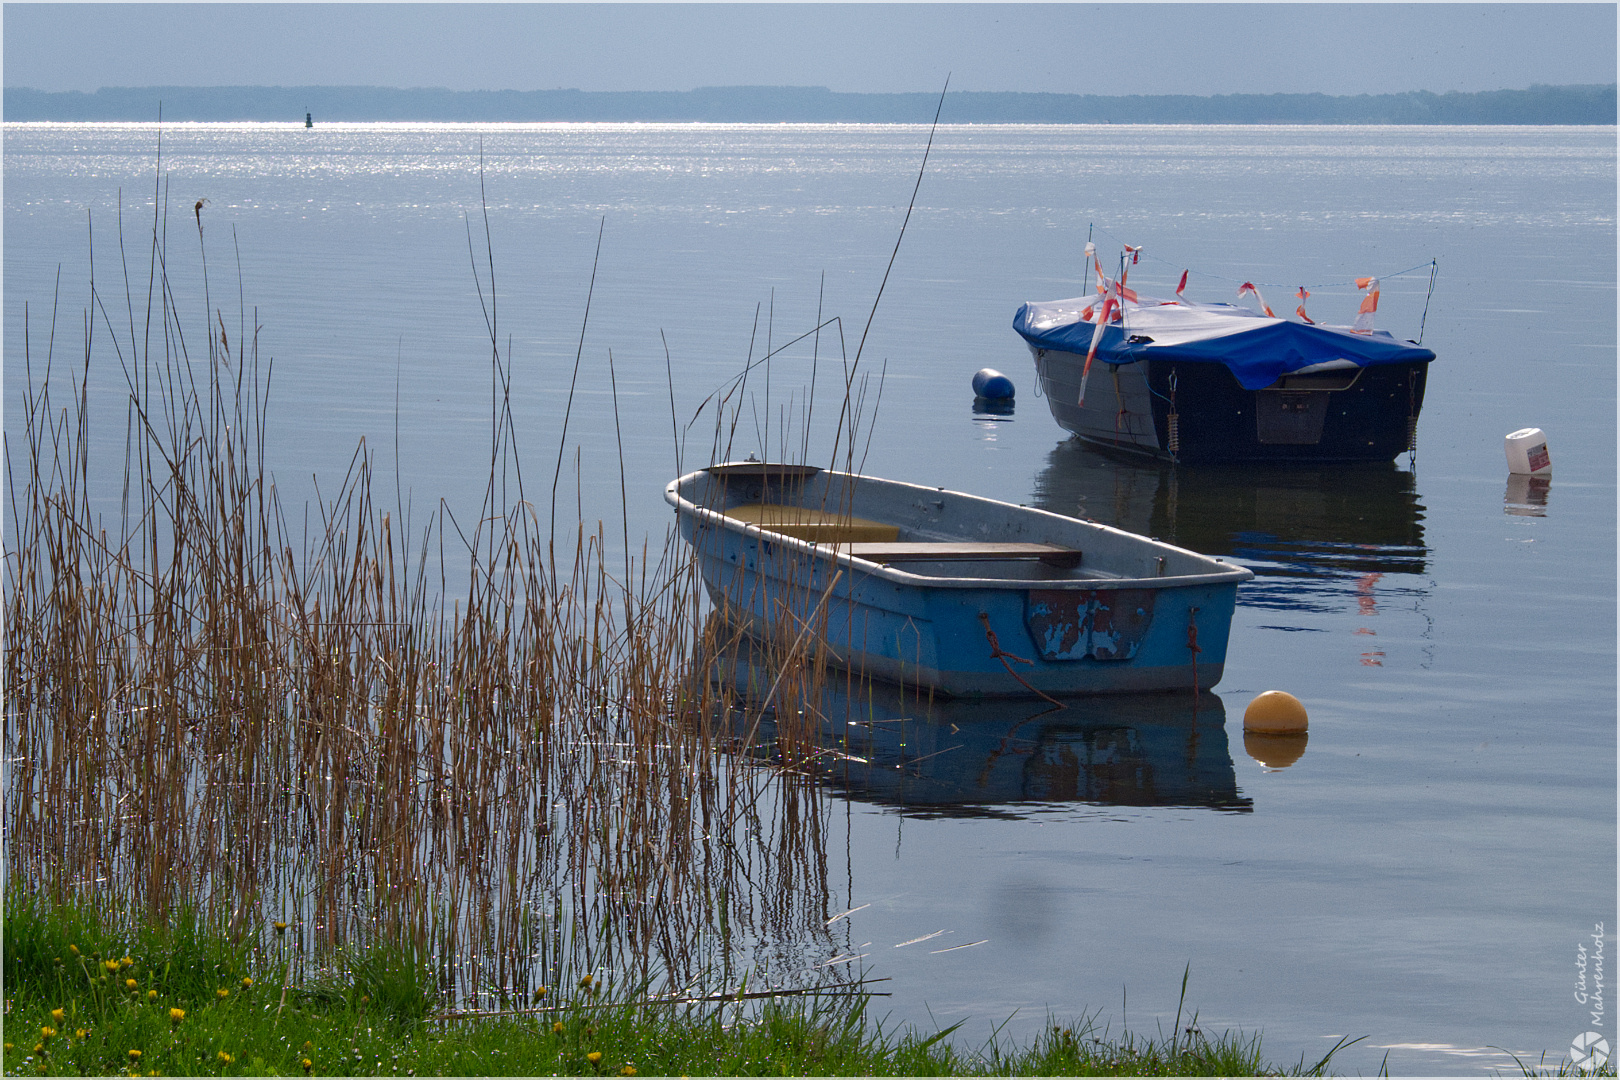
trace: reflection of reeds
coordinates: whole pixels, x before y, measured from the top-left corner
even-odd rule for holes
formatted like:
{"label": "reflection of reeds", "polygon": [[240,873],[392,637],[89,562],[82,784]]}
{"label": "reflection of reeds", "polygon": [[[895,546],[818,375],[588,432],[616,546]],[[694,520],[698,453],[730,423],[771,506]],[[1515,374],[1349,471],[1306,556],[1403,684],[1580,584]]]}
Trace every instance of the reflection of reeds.
{"label": "reflection of reeds", "polygon": [[[41,371],[25,338],[28,383],[20,441],[6,433],[13,524],[6,553],[5,718],[7,855],[14,882],[52,897],[161,920],[195,906],[240,936],[286,921],[306,964],[349,947],[394,940],[437,965],[442,988],[465,1001],[489,989],[520,995],[568,970],[616,969],[628,978],[690,984],[762,941],[810,943],[827,916],[819,802],[802,779],[728,764],[711,740],[712,690],[683,676],[713,642],[701,634],[702,589],[689,556],[670,539],[612,580],[600,529],[577,528],[571,557],[559,558],[522,493],[506,392],[509,376],[491,317],[494,391],[490,478],[477,523],[467,530],[444,507],[413,530],[406,507],[387,508],[376,494],[373,456],[362,441],[342,481],[301,525],[290,524],[264,455],[270,376],[244,308],[232,332],[205,304],[201,341],[170,286],[165,215],[154,214],[148,311],[125,279],[126,304],[108,304],[92,282],[82,361],[64,377],[50,345]],[[91,397],[110,348],[128,393],[121,497],[104,497],[105,474],[92,465]],[[449,588],[449,565],[467,565],[465,587]]]}

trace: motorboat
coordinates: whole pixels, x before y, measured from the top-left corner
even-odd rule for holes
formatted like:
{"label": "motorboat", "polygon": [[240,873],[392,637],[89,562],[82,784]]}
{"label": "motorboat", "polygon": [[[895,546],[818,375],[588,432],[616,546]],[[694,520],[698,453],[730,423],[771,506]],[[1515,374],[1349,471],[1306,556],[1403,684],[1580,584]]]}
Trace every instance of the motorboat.
{"label": "motorboat", "polygon": [[1185,463],[1386,461],[1415,448],[1417,424],[1433,351],[1372,326],[1380,289],[1375,277],[1356,280],[1364,294],[1352,325],[1319,325],[1306,314],[1302,287],[1296,321],[1275,316],[1254,285],[1246,282],[1238,295],[1254,297],[1257,308],[1224,303],[1197,303],[1184,298],[1185,273],[1175,298],[1163,299],[1140,294],[1125,285],[1126,270],[1110,280],[1098,270],[1098,292],[1072,299],[1022,304],[1013,323],[1033,355],[1039,388],[1059,425],[1089,443]]}

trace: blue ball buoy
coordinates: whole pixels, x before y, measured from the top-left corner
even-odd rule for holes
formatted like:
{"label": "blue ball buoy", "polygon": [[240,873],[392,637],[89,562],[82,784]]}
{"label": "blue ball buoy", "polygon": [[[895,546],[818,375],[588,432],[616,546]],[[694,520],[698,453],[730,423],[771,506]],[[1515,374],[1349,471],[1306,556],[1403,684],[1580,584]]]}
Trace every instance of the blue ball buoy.
{"label": "blue ball buoy", "polygon": [[1008,377],[993,369],[987,368],[978,371],[972,378],[972,386],[976,396],[989,400],[1012,400],[1015,396],[1015,387]]}

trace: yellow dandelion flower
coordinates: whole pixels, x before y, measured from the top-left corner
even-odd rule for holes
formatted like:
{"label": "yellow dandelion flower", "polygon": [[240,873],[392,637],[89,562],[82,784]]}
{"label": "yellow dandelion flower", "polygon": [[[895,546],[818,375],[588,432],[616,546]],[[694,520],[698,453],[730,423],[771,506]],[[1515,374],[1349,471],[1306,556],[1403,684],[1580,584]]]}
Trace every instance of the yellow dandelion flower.
{"label": "yellow dandelion flower", "polygon": [[34,1048],[34,1053],[39,1054],[43,1053],[45,1048],[43,1043],[37,1043]]}
{"label": "yellow dandelion flower", "polygon": [[552,1030],[554,1034],[563,1034],[565,1031],[565,1025],[560,1021],[558,1021],[553,1024]]}
{"label": "yellow dandelion flower", "polygon": [[217,1057],[220,1062],[224,1064],[228,1064],[232,1063],[234,1059],[230,1054],[223,1050],[218,1052]]}
{"label": "yellow dandelion flower", "polygon": [[184,1010],[179,1008],[171,1008],[169,1011],[169,1017],[172,1023],[177,1024],[183,1021],[186,1014]]}
{"label": "yellow dandelion flower", "polygon": [[104,962],[105,969],[110,973],[118,971],[120,966],[118,960],[108,960]]}
{"label": "yellow dandelion flower", "polygon": [[626,1076],[633,1076],[637,1075],[637,1071],[633,1065],[626,1064],[621,1070],[621,1075]]}
{"label": "yellow dandelion flower", "polygon": [[288,924],[286,922],[278,921],[273,924],[277,935],[283,935],[288,928]]}
{"label": "yellow dandelion flower", "polygon": [[42,1038],[47,1040],[55,1036],[57,1033],[55,1028],[50,1026],[45,1026],[41,1028]]}
{"label": "yellow dandelion flower", "polygon": [[534,995],[534,999],[537,1001],[543,999],[547,994],[548,991],[546,986],[541,986],[536,988]]}
{"label": "yellow dandelion flower", "polygon": [[158,996],[157,990],[148,990],[147,997],[148,1002],[155,1002]]}
{"label": "yellow dandelion flower", "polygon": [[250,977],[244,977],[241,982],[242,988],[245,989],[251,988],[253,981]]}
{"label": "yellow dandelion flower", "polygon": [[131,991],[136,990],[138,984],[136,979],[132,978],[125,979],[126,988]]}
{"label": "yellow dandelion flower", "polygon": [[121,961],[121,966],[127,968],[133,966],[134,962],[131,957],[126,955]]}
{"label": "yellow dandelion flower", "polygon": [[65,1012],[63,1008],[52,1009],[51,1014],[50,1014],[54,1022],[61,1023],[65,1017]]}
{"label": "yellow dandelion flower", "polygon": [[594,976],[587,974],[579,980],[579,987],[583,989],[591,987],[594,981]]}
{"label": "yellow dandelion flower", "polygon": [[86,1038],[88,1034],[88,1030],[83,1028],[77,1028],[75,1034],[75,1036],[80,1039]]}
{"label": "yellow dandelion flower", "polygon": [[138,1049],[130,1049],[127,1054],[132,1061],[138,1061],[142,1055],[142,1051]]}
{"label": "yellow dandelion flower", "polygon": [[229,989],[221,988],[216,991],[217,998],[224,999],[229,996]]}
{"label": "yellow dandelion flower", "polygon": [[76,945],[72,945],[70,944],[69,948],[72,953],[76,956],[80,954],[80,951]]}
{"label": "yellow dandelion flower", "polygon": [[14,1044],[7,1041],[4,1045],[4,1049],[7,1051],[14,1049]]}
{"label": "yellow dandelion flower", "polygon": [[596,1052],[594,1051],[586,1054],[587,1061],[593,1065],[599,1064],[602,1058],[601,1052]]}
{"label": "yellow dandelion flower", "polygon": [[303,1070],[307,1075],[311,1071],[313,1064],[312,1060],[306,1056],[300,1063]]}

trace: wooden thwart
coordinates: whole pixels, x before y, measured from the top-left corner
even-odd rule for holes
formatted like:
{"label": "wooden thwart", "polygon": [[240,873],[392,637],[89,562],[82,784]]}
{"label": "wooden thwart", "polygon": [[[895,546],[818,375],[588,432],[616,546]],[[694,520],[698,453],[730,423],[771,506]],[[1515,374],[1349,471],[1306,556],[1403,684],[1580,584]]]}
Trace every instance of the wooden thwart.
{"label": "wooden thwart", "polygon": [[1072,568],[1081,564],[1081,551],[1047,543],[950,541],[899,541],[897,526],[858,517],[810,508],[768,503],[755,503],[726,508],[726,516],[781,534],[812,543],[833,546],[856,557],[881,564],[924,561],[991,561],[1035,559],[1059,568]]}
{"label": "wooden thwart", "polygon": [[1082,551],[1044,543],[998,542],[911,541],[907,542],[856,542],[839,546],[856,557],[879,563],[890,563],[910,561],[986,561],[1034,559],[1059,567],[1070,568],[1080,565]]}
{"label": "wooden thwart", "polygon": [[732,507],[724,510],[725,516],[804,541],[840,545],[856,542],[892,542],[898,538],[899,527],[850,515],[782,504],[756,503]]}

